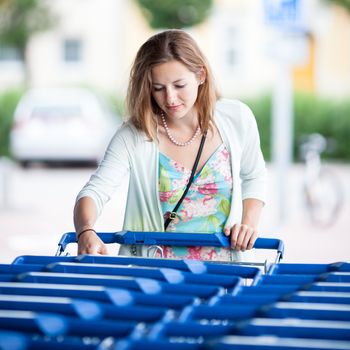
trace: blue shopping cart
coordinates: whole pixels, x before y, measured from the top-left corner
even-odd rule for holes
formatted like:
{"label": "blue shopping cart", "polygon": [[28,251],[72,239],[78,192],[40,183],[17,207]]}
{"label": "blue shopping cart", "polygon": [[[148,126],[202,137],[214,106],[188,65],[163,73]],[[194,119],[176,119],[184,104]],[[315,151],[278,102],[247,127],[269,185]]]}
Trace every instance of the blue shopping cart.
{"label": "blue shopping cart", "polygon": [[[11,264],[0,264],[0,349],[60,349],[133,350],[182,349],[205,350],[250,349],[270,350],[323,349],[350,349],[350,264],[345,262],[330,264],[293,264],[280,262],[284,250],[282,241],[267,239],[257,240],[256,247],[277,250],[276,260],[268,266],[266,272],[259,266],[236,264],[227,264],[204,261],[119,256],[65,255],[67,245],[76,241],[74,233],[66,233],[60,241],[57,256],[26,255],[17,257]],[[167,244],[189,245],[198,243],[198,235],[185,234],[179,242],[178,237],[168,236],[169,240],[164,240],[164,233],[120,232],[112,234],[100,232],[100,237],[109,243],[159,245]],[[222,235],[205,235],[199,244],[211,246],[227,246],[228,242]]]}
{"label": "blue shopping cart", "polygon": [[[122,245],[140,245],[148,247],[148,252],[158,252],[162,257],[162,246],[166,245],[173,246],[192,246],[215,247],[230,247],[229,238],[222,233],[209,234],[201,233],[186,233],[176,234],[178,233],[149,232],[121,231],[112,233],[100,232],[97,234],[103,242],[107,244],[111,244],[116,243]],[[254,249],[265,250],[271,250],[277,252],[272,263],[278,263],[282,259],[284,251],[284,245],[282,240],[270,238],[258,238],[254,245]],[[76,243],[76,236],[75,232],[68,232],[61,237],[56,254],[57,256],[63,255],[68,245],[72,243]],[[253,261],[235,262],[235,264],[261,266],[266,273],[269,263],[266,259],[262,261]]]}

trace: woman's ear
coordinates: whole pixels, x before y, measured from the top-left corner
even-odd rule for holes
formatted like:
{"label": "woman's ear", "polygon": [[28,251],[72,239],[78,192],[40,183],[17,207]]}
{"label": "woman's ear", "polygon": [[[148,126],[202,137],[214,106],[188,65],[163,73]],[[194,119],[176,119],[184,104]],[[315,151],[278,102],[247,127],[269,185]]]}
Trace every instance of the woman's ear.
{"label": "woman's ear", "polygon": [[198,73],[197,75],[198,77],[198,81],[201,86],[205,81],[206,77],[206,72],[203,66]]}

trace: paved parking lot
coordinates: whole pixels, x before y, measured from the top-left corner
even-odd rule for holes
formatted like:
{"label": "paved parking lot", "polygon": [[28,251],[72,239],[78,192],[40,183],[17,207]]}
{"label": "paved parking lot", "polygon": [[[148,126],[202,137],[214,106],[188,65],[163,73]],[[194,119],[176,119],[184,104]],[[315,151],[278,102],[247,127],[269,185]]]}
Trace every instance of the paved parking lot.
{"label": "paved parking lot", "polygon": [[[4,193],[0,194],[1,207],[0,212],[0,263],[10,263],[17,255],[28,254],[53,255],[62,233],[73,230],[72,213],[75,197],[79,190],[88,179],[93,170],[92,168],[54,168],[36,167],[28,169],[22,169],[12,163],[8,171],[6,188],[7,196],[7,204],[3,203]],[[289,219],[283,223],[279,223],[277,219],[278,205],[274,189],[276,183],[275,172],[272,166],[268,166],[269,172],[269,201],[264,211],[260,229],[263,236],[282,238],[286,247],[286,253],[284,261],[297,262],[323,262],[350,261],[349,247],[350,243],[350,165],[330,165],[341,181],[344,191],[345,205],[338,219],[332,227],[325,229],[320,229],[313,226],[308,219],[301,197],[302,169],[301,165],[294,165],[290,171],[290,182],[287,201],[289,210]],[[116,231],[122,229],[123,205],[125,193],[121,192],[115,194],[114,198],[106,207],[97,224],[97,229],[101,231]]]}
{"label": "paved parking lot", "polygon": [[325,263],[340,261],[350,261],[350,180],[350,165],[335,165],[327,164],[339,181],[342,187],[343,193],[344,204],[334,224],[326,228],[315,227],[310,220],[302,198],[302,185],[303,169],[301,165],[297,165],[293,166],[290,172],[290,181],[286,200],[289,210],[289,218],[285,223],[279,224],[275,216],[278,211],[277,195],[274,190],[276,179],[276,175],[273,168],[270,168],[269,185],[269,189],[271,201],[267,207],[262,219],[261,229],[261,235],[267,232],[270,237],[276,235],[284,241],[286,249],[285,261],[296,262]]}

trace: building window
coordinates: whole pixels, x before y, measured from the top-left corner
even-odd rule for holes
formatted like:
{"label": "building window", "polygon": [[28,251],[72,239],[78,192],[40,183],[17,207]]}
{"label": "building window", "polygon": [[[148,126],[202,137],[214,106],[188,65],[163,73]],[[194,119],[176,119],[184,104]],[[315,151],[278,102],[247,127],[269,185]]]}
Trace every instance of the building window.
{"label": "building window", "polygon": [[224,48],[225,52],[225,65],[228,70],[235,69],[241,64],[241,60],[242,48],[240,34],[238,28],[234,26],[227,26],[224,34],[226,39]]}
{"label": "building window", "polygon": [[72,63],[81,62],[82,60],[82,44],[81,40],[77,39],[68,39],[64,40],[63,48],[64,52],[64,61],[68,63]]}
{"label": "building window", "polygon": [[2,45],[0,43],[0,62],[16,62],[21,61],[21,57],[20,53],[18,49],[13,47]]}

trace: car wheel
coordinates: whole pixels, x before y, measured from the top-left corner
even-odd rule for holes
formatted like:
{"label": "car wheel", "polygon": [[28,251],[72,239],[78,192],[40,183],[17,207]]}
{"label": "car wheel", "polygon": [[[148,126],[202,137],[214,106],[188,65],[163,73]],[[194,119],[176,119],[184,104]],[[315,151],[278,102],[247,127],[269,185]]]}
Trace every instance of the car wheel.
{"label": "car wheel", "polygon": [[31,164],[32,163],[28,160],[23,160],[19,161],[20,166],[25,169],[29,168]]}

